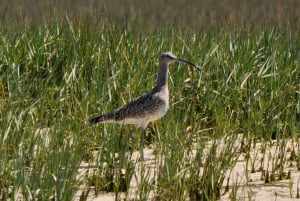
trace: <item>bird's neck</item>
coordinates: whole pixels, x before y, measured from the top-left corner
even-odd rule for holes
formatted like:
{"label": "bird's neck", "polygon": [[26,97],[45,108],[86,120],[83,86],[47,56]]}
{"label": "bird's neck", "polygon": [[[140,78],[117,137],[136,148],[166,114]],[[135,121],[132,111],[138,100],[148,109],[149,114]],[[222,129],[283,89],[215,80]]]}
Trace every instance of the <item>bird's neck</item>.
{"label": "bird's neck", "polygon": [[168,75],[168,64],[163,62],[162,62],[160,63],[159,64],[159,68],[158,72],[157,77],[155,88],[157,89],[161,89],[162,87],[167,86],[168,82],[167,73]]}

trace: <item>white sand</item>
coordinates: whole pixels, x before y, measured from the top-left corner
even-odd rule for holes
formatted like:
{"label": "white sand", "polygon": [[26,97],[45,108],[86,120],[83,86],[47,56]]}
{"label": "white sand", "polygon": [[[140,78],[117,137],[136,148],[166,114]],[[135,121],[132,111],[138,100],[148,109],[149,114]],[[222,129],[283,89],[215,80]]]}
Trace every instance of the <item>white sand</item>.
{"label": "white sand", "polygon": [[[298,147],[297,143],[292,144],[292,141],[287,142],[287,146],[283,150],[279,145],[281,144],[274,141],[273,145],[271,147],[267,147],[266,155],[263,157],[261,149],[261,143],[256,143],[255,149],[251,149],[251,160],[254,165],[255,172],[251,174],[251,163],[248,163],[248,168],[246,168],[246,161],[243,154],[241,154],[231,174],[228,172],[223,184],[223,188],[221,192],[222,195],[220,200],[229,201],[232,192],[236,191],[237,200],[268,200],[272,201],[295,200],[300,200],[296,198],[297,193],[297,189],[299,185],[300,173],[297,169],[296,162],[286,161],[284,165],[284,172],[286,175],[290,171],[291,175],[291,179],[278,180],[278,175],[275,175],[276,180],[266,183],[262,174],[262,172],[272,172],[272,162],[280,152],[286,152],[286,160],[290,157],[293,146]],[[154,156],[151,149],[145,149],[144,153],[146,160],[144,164],[150,176],[148,177],[153,177],[155,171]],[[136,162],[136,174],[132,178],[130,185],[130,189],[127,196],[131,199],[135,199],[137,187],[139,181],[135,178],[139,178],[139,173],[141,165],[141,162]],[[98,194],[96,198],[93,189],[91,189],[88,199],[90,201],[106,201],[115,200],[115,193],[106,193]],[[225,193],[225,187],[227,184],[227,178],[230,177],[229,182],[229,191]],[[79,200],[80,192],[79,191],[74,200]],[[79,171],[82,173],[87,170],[83,168]],[[138,153],[135,153],[133,158],[138,157]],[[123,193],[120,198],[124,198],[125,194]],[[260,170],[262,164],[263,171]],[[264,157],[263,163],[261,163],[262,159]],[[295,153],[299,153],[297,149]],[[248,175],[248,183],[247,179],[246,175]],[[236,143],[240,145],[240,142]],[[154,197],[150,195],[149,197]]]}

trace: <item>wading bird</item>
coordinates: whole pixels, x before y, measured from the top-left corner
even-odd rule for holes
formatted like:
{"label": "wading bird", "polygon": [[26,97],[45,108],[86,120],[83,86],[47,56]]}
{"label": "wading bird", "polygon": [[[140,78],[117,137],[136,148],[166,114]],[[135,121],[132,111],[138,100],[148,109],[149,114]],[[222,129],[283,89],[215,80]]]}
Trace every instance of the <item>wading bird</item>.
{"label": "wading bird", "polygon": [[201,68],[190,62],[183,59],[178,58],[170,52],[166,52],[161,54],[159,58],[159,67],[155,86],[150,92],[145,94],[118,108],[108,113],[90,119],[90,124],[103,123],[118,123],[123,125],[128,124],[132,124],[142,128],[140,143],[140,147],[141,151],[140,159],[144,161],[143,151],[144,141],[144,131],[148,124],[153,121],[157,120],[163,117],[166,113],[169,107],[169,101],[168,78],[168,67],[170,63],[177,62],[182,62],[190,65],[194,67],[200,72]]}

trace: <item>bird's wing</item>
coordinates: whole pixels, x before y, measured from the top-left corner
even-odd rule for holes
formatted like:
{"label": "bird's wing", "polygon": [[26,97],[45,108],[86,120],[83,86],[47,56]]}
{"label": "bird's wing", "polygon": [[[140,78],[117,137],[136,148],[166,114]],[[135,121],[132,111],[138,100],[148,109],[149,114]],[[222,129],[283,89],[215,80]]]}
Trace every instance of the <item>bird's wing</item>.
{"label": "bird's wing", "polygon": [[149,114],[153,113],[163,104],[164,104],[163,100],[158,97],[159,96],[154,96],[151,94],[146,94],[138,98],[117,109],[110,113],[109,114],[114,117],[114,120],[122,120],[127,117],[138,117],[142,118]]}
{"label": "bird's wing", "polygon": [[119,121],[123,120],[127,117],[130,117],[143,118],[150,114],[151,114],[158,110],[158,108],[165,104],[163,100],[157,96],[155,96],[151,93],[147,93],[135,99],[128,103],[123,106],[116,109],[111,112],[101,115],[98,116],[91,119],[90,118],[90,123],[93,124],[105,121],[116,120],[114,121]]}

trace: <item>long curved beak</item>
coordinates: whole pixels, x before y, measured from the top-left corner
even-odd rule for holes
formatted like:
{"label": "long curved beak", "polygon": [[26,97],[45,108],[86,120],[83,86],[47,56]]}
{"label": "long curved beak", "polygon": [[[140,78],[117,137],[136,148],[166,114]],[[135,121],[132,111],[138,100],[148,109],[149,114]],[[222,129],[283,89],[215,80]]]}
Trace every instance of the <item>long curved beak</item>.
{"label": "long curved beak", "polygon": [[186,60],[180,58],[176,58],[177,61],[186,63],[192,66],[198,70],[199,71],[201,71],[201,67],[198,66]]}

